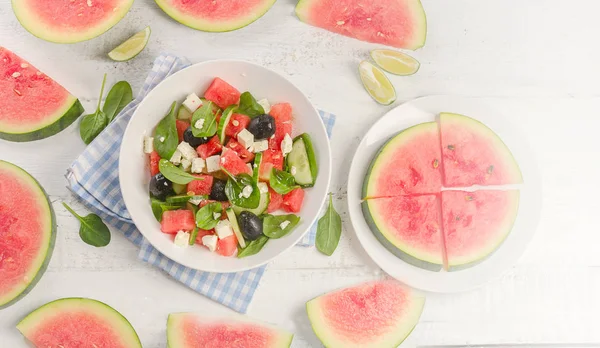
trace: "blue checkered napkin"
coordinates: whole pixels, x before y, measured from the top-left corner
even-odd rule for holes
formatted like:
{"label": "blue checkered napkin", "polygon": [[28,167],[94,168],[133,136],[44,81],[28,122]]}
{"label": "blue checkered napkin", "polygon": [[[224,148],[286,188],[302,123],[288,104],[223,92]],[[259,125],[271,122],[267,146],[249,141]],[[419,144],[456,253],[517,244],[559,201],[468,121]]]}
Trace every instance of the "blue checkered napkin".
{"label": "blue checkered napkin", "polygon": [[[125,206],[119,186],[118,171],[118,158],[122,137],[133,112],[150,90],[167,77],[190,65],[185,60],[173,55],[163,54],[156,59],[140,93],[117,117],[86,149],[72,164],[66,175],[71,190],[89,209],[97,214],[107,223],[124,234],[131,242],[140,247],[139,258],[158,267],[189,287],[198,292],[241,313],[245,313],[261,278],[264,273],[266,266],[243,272],[223,274],[197,271],[175,263],[154,249],[135,227]],[[319,111],[330,137],[335,122],[335,115]],[[316,226],[312,227],[298,246],[313,246],[315,241]]]}

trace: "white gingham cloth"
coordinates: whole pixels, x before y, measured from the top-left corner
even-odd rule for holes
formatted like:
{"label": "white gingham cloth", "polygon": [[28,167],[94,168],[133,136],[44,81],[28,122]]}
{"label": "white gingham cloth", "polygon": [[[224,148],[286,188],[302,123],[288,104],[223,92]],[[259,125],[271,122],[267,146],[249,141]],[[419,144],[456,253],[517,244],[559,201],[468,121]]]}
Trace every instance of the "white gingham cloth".
{"label": "white gingham cloth", "polygon": [[[197,271],[183,266],[169,259],[153,248],[135,227],[126,208],[120,192],[118,175],[119,153],[122,137],[129,121],[136,108],[152,88],[172,74],[190,65],[185,59],[169,54],[162,54],[157,58],[139,94],[117,117],[84,151],[72,164],[66,174],[70,190],[92,211],[97,214],[107,223],[124,234],[131,242],[140,247],[139,258],[161,269],[200,294],[242,313],[246,313],[266,266],[261,267],[243,272],[222,274]],[[335,122],[335,115],[319,111],[330,137]],[[303,246],[313,246],[315,241],[316,223],[298,245]]]}

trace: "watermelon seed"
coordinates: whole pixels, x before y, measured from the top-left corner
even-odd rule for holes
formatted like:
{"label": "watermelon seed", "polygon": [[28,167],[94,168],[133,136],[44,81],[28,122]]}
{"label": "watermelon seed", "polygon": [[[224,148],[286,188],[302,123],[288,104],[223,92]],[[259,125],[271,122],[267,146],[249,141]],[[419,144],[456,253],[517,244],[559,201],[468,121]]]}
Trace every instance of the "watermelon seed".
{"label": "watermelon seed", "polygon": [[448,149],[453,151],[454,149],[455,151],[455,146],[453,145],[448,145],[447,147]]}
{"label": "watermelon seed", "polygon": [[438,168],[439,164],[439,162],[436,158],[433,162],[433,168]]}
{"label": "watermelon seed", "polygon": [[461,220],[460,219],[460,216],[456,216],[455,219],[457,221]]}
{"label": "watermelon seed", "polygon": [[345,24],[345,21],[341,20],[339,21],[337,21],[337,25],[339,25],[340,26]]}
{"label": "watermelon seed", "polygon": [[473,199],[473,197],[469,195],[467,195],[466,197],[465,195],[465,200],[468,201],[472,201]]}
{"label": "watermelon seed", "polygon": [[14,88],[14,92],[18,95],[21,96],[22,95],[21,92],[15,89]]}
{"label": "watermelon seed", "polygon": [[492,173],[494,169],[494,166],[492,165],[490,165],[487,170],[488,175],[489,174],[493,174]]}

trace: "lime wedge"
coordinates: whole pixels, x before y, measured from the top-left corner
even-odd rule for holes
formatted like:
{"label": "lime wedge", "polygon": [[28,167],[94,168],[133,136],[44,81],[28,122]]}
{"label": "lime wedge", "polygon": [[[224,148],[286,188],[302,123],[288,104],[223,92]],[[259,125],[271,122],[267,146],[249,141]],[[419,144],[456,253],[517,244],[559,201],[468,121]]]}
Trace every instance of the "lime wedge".
{"label": "lime wedge", "polygon": [[390,81],[384,73],[383,71],[367,61],[362,61],[359,66],[359,73],[364,86],[367,91],[374,100],[381,104],[386,105],[393,103],[396,99],[396,93],[394,88]]}
{"label": "lime wedge", "polygon": [[150,26],[145,28],[145,29],[137,33],[127,40],[111,51],[108,55],[112,60],[117,61],[126,61],[131,59],[138,55],[146,46],[148,42],[151,32]]}
{"label": "lime wedge", "polygon": [[419,70],[420,64],[415,58],[401,52],[385,49],[379,49],[377,50],[372,50],[370,54],[374,61],[384,70],[393,74],[406,76],[407,75],[411,75],[415,73]]}

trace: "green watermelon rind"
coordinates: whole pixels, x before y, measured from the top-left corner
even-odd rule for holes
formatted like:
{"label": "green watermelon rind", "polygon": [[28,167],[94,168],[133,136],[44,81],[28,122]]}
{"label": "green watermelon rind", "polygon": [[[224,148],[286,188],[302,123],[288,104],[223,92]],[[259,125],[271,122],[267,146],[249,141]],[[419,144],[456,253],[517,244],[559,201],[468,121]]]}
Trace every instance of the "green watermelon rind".
{"label": "green watermelon rind", "polygon": [[263,6],[254,11],[250,11],[244,16],[235,20],[221,20],[214,22],[201,18],[197,18],[191,15],[188,15],[182,12],[170,5],[168,0],[154,0],[157,4],[165,13],[178,22],[193,29],[208,32],[225,32],[237,30],[247,26],[256,21],[267,13],[277,0],[263,0]]}
{"label": "green watermelon rind", "polygon": [[43,197],[49,211],[50,223],[49,221],[50,228],[47,246],[42,250],[45,254],[39,267],[35,270],[35,274],[32,278],[31,282],[21,291],[9,298],[4,299],[0,298],[0,309],[6,308],[14,304],[27,295],[37,284],[45,272],[51,259],[55,244],[56,238],[56,216],[49,198],[47,194],[39,182],[23,169],[11,163],[0,160],[0,166],[7,166],[14,170],[28,180],[41,191],[41,197]]}
{"label": "green watermelon rind", "polygon": [[79,100],[72,96],[71,95],[68,102],[65,106],[66,111],[58,110],[54,116],[47,117],[52,120],[54,120],[53,123],[34,126],[35,128],[24,130],[20,130],[17,132],[12,132],[0,129],[0,139],[16,142],[26,142],[44,139],[54,135],[62,131],[68,127],[83,114],[84,109]]}
{"label": "green watermelon rind", "polygon": [[12,7],[17,19],[24,28],[33,35],[39,38],[53,43],[70,44],[90,40],[103,34],[113,27],[122,20],[129,11],[135,0],[129,0],[121,6],[120,11],[114,11],[112,17],[102,22],[94,28],[91,28],[85,31],[78,31],[72,34],[56,32],[47,27],[43,26],[43,20],[35,16],[34,12],[29,9],[25,6],[26,1],[20,0],[12,0]]}
{"label": "green watermelon rind", "polygon": [[35,329],[38,323],[42,323],[45,319],[51,320],[63,310],[75,309],[80,310],[84,309],[98,315],[102,315],[104,319],[112,324],[111,327],[121,334],[121,338],[125,341],[127,348],[142,348],[141,342],[137,333],[129,321],[119,312],[110,306],[97,300],[86,298],[63,298],[45,304],[30,313],[17,324],[17,329],[27,338],[29,331]]}

